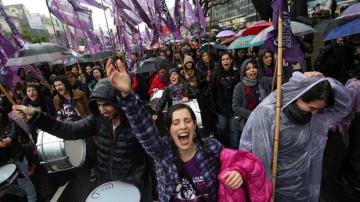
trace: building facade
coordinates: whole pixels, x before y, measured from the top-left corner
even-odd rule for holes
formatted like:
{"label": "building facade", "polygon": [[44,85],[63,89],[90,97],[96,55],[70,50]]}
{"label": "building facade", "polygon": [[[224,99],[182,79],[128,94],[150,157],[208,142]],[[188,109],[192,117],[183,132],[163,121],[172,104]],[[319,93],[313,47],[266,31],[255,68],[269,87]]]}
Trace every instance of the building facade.
{"label": "building facade", "polygon": [[211,14],[211,25],[217,25],[221,27],[232,27],[236,29],[241,28],[253,23],[257,20],[257,16],[256,11],[251,0],[228,0],[230,1],[224,0],[220,0],[218,1],[214,1],[214,5],[220,2],[226,2],[228,3],[221,4],[214,6],[210,12]]}

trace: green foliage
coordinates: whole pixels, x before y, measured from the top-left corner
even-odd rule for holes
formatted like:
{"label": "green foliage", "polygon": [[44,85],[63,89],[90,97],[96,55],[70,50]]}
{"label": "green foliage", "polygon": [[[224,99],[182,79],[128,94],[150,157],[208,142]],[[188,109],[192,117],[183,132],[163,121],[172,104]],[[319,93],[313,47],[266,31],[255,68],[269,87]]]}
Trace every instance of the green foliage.
{"label": "green foliage", "polygon": [[30,31],[30,30],[25,28],[21,30],[21,36],[23,39],[28,41],[32,43],[45,42],[49,42],[49,37],[44,35],[33,35]]}

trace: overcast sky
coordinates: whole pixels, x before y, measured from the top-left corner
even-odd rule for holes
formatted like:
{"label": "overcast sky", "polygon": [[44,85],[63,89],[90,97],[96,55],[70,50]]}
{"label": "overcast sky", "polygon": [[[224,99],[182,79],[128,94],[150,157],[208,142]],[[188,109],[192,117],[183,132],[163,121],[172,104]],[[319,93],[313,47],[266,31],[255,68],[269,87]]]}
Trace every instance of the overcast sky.
{"label": "overcast sky", "polygon": [[[2,0],[3,4],[6,5],[23,4],[30,13],[38,13],[43,14],[49,17],[49,13],[46,4],[46,0]],[[97,29],[99,28],[99,24],[102,28],[102,29],[106,29],[105,18],[103,11],[103,10],[92,7],[91,8],[93,12],[93,20],[94,28]],[[110,14],[111,13],[107,12],[108,21],[109,25],[112,25],[113,23],[111,19]]]}
{"label": "overcast sky", "polygon": [[[38,13],[43,14],[49,16],[49,13],[46,4],[46,0],[2,0],[3,4],[5,5],[24,4],[24,5],[30,13]],[[105,31],[106,27],[105,17],[103,11],[103,10],[92,7],[90,8],[93,12],[92,20],[93,18],[94,29],[98,30],[100,25]],[[109,11],[106,12],[106,13],[109,25],[110,26],[112,27],[113,23],[113,21],[110,15]],[[172,4],[173,6],[175,0],[166,0],[167,3],[169,7],[169,9]],[[100,2],[102,1],[97,1]]]}

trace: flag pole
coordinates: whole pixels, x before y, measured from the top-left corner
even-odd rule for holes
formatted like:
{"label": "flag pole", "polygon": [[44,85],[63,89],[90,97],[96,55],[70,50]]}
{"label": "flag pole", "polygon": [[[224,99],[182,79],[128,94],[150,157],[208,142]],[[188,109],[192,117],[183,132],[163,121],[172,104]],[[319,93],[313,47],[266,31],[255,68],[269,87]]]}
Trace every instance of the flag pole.
{"label": "flag pole", "polygon": [[[208,44],[208,53],[209,61],[207,66],[207,70],[210,71],[210,57],[211,59],[210,50],[210,42],[211,38],[210,34],[211,32],[211,28],[212,24],[211,26],[212,18],[212,11],[213,7],[211,4],[210,11],[210,15],[209,13],[210,18],[209,23],[209,29]],[[211,3],[212,5],[212,0]]]}
{"label": "flag pole", "polygon": [[16,105],[15,101],[13,99],[8,92],[0,82],[0,89],[1,91],[9,101],[12,105]]}
{"label": "flag pole", "polygon": [[[104,12],[105,20],[107,28],[109,35],[109,36],[113,49],[114,54],[116,51],[115,42],[114,42],[111,34],[110,31],[108,22],[105,9],[102,11]],[[104,6],[103,0],[101,0],[101,4]]]}
{"label": "flag pole", "polygon": [[275,122],[276,120],[274,139],[273,161],[272,164],[272,188],[273,186],[272,200],[270,201],[274,202],[275,201],[276,179],[277,172],[278,154],[279,143],[280,127],[280,122],[281,104],[282,88],[281,90],[282,78],[282,72],[283,52],[282,48],[283,44],[283,35],[282,37],[283,31],[283,21],[281,16],[279,16],[278,19],[278,46],[277,67],[277,92],[276,103],[276,107]]}

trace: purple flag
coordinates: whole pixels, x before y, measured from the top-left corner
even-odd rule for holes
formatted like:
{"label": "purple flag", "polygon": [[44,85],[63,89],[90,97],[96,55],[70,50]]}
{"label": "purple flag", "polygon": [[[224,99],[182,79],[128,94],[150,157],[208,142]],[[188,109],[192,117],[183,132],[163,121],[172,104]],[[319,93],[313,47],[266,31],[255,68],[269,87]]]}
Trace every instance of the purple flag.
{"label": "purple flag", "polygon": [[88,5],[101,9],[106,10],[108,7],[105,6],[95,0],[78,0],[80,3]]}
{"label": "purple flag", "polygon": [[201,28],[203,31],[206,27],[206,22],[203,10],[199,1],[200,0],[195,0],[196,2],[196,7],[198,19],[201,26]]}
{"label": "purple flag", "polygon": [[172,18],[169,11],[167,6],[165,0],[154,0],[156,1],[154,2],[159,1],[160,5],[159,9],[165,17],[165,22],[168,28],[172,34],[174,39],[179,40],[183,39],[182,38],[181,33],[179,27],[177,27]]}
{"label": "purple flag", "polygon": [[180,0],[175,0],[174,11],[174,16],[178,27],[181,27],[183,25],[184,17],[182,14],[184,13],[182,12],[181,11],[182,4],[180,4]]}
{"label": "purple flag", "polygon": [[186,5],[184,5],[185,13],[184,26],[188,29],[190,29],[191,25],[195,23],[196,21],[197,23],[197,18],[195,13],[191,5],[188,0],[184,0],[184,2],[182,2]]}
{"label": "purple flag", "polygon": [[24,40],[21,39],[20,34],[13,21],[7,14],[2,4],[0,4],[0,17],[3,17],[7,23],[9,27],[11,30],[12,36],[16,44],[19,48],[21,48],[23,47],[25,43]]}
{"label": "purple flag", "polygon": [[273,15],[272,19],[274,30],[267,34],[267,38],[265,42],[265,46],[274,52],[278,51],[277,50],[278,38],[278,17],[281,16],[283,21],[283,56],[286,62],[293,64],[299,62],[303,59],[303,54],[300,48],[299,44],[293,36],[291,27],[290,22],[290,15],[288,9],[287,0],[273,0],[272,3]]}
{"label": "purple flag", "polygon": [[10,42],[3,34],[0,28],[0,49],[3,49],[4,53],[8,56],[12,56],[16,51],[16,50]]}
{"label": "purple flag", "polygon": [[130,56],[131,54],[131,49],[129,40],[130,40],[126,33],[125,26],[123,23],[121,18],[119,17],[121,16],[117,16],[116,18],[115,16],[115,23],[117,30],[118,37],[120,44],[123,44],[126,52],[126,60],[128,67],[130,66],[131,62]]}
{"label": "purple flag", "polygon": [[150,19],[143,8],[142,7],[139,3],[138,0],[131,0],[135,8],[139,15],[143,20],[149,27],[149,28],[153,29],[153,25]]}
{"label": "purple flag", "polygon": [[5,65],[7,60],[4,53],[3,54],[2,50],[0,50],[0,66],[1,66]]}
{"label": "purple flag", "polygon": [[[50,12],[53,14],[62,22],[77,28],[81,30],[81,25],[82,26],[84,30],[90,29],[94,28],[92,27],[91,16],[91,11],[87,9],[81,7],[75,6],[73,9],[73,6],[66,0],[47,0],[47,4]],[[77,13],[79,15],[77,16],[75,15],[75,11],[74,8],[79,9]],[[84,12],[79,12],[79,11],[83,11]]]}

